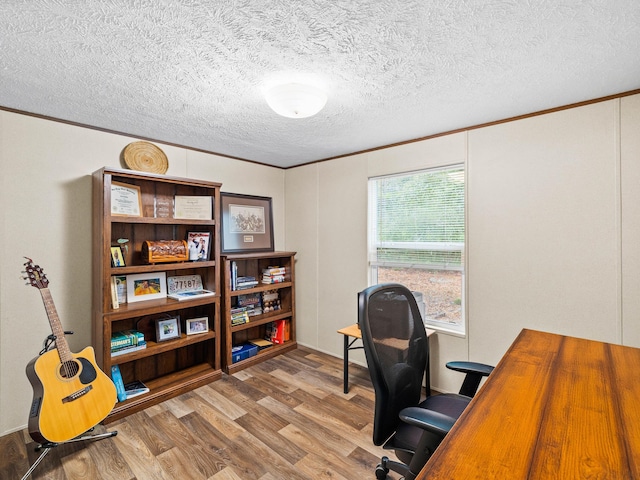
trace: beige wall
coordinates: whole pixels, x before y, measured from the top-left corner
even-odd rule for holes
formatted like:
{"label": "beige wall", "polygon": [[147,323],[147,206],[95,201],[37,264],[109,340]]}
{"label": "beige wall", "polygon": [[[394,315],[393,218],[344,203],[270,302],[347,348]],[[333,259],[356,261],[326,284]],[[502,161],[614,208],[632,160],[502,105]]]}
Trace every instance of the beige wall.
{"label": "beige wall", "polygon": [[[300,341],[341,357],[343,344],[334,331],[356,321],[355,292],[367,286],[366,240],[367,177],[463,162],[467,165],[467,310],[468,330],[466,338],[440,333],[432,341],[432,382],[437,389],[456,390],[461,377],[441,367],[447,360],[470,359],[496,364],[522,328],[531,328],[640,347],[640,171],[640,96],[632,96],[525,119],[287,171],[287,247],[301,252],[312,269],[298,269],[297,283],[316,295],[298,295],[298,311],[303,313]],[[303,215],[317,218],[317,239],[295,223]],[[353,359],[364,364],[362,352],[354,352]]]}
{"label": "beige wall", "polygon": [[[640,347],[640,95],[637,95],[388,149],[286,170],[272,168],[162,145],[170,160],[169,174],[223,182],[223,191],[273,196],[276,249],[297,250],[298,341],[304,344],[341,357],[342,340],[335,330],[356,321],[356,293],[367,285],[367,179],[371,176],[463,162],[467,165],[468,216],[467,295],[468,333],[465,338],[439,333],[432,341],[432,379],[436,388],[455,391],[461,379],[441,366],[448,360],[469,358],[495,364],[523,326]],[[23,368],[37,353],[50,329],[37,291],[19,280],[24,254],[44,267],[51,283],[50,288],[64,326],[77,332],[69,340],[73,352],[90,343],[91,173],[104,166],[120,167],[119,157],[130,138],[0,111],[0,148],[3,256],[0,262],[0,435],[25,426],[32,392]],[[351,357],[364,364],[361,350]]]}
{"label": "beige wall", "polygon": [[[32,391],[24,372],[25,366],[41,349],[43,339],[51,332],[38,289],[25,286],[20,273],[23,268],[23,256],[29,256],[44,268],[50,282],[49,287],[64,329],[76,331],[68,340],[72,351],[77,351],[91,343],[91,173],[104,166],[120,167],[120,156],[124,147],[135,139],[7,112],[0,111],[0,149],[2,220],[1,234],[3,255],[0,260],[0,435],[26,426]],[[284,184],[285,174],[283,170],[196,152],[159,144],[168,156],[170,168],[167,175],[186,176],[221,182],[225,191],[273,197],[276,249],[284,249]]]}

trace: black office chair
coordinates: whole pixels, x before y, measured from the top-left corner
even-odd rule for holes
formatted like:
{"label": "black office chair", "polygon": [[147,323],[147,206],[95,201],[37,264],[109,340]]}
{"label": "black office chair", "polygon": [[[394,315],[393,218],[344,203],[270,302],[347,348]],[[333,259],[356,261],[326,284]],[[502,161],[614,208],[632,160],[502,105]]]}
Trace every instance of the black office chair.
{"label": "black office chair", "polygon": [[447,367],[467,374],[459,394],[441,394],[430,396],[430,386],[426,385],[426,399],[421,401],[422,386],[428,364],[429,350],[427,334],[414,296],[404,285],[388,283],[369,287],[358,294],[358,320],[361,330],[366,358],[375,393],[375,409],[373,439],[374,444],[394,451],[401,463],[383,457],[376,469],[376,479],[384,480],[390,470],[400,473],[407,480],[413,480],[476,393],[482,377],[489,375],[494,367],[472,362],[449,362]]}

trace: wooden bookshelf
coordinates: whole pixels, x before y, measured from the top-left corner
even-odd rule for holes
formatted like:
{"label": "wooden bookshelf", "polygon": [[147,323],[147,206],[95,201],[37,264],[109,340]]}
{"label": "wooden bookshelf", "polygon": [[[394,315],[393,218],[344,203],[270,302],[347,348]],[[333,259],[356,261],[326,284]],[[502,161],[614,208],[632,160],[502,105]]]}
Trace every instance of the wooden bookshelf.
{"label": "wooden bookshelf", "polygon": [[[224,337],[222,357],[223,368],[226,373],[231,374],[275,356],[296,348],[295,287],[295,252],[264,252],[262,253],[223,255],[222,259],[223,265],[223,303],[222,328]],[[281,308],[277,310],[248,317],[250,322],[232,326],[231,320],[232,309],[238,305],[238,297],[244,295],[261,295],[265,292],[273,290],[277,291]],[[289,340],[282,344],[275,344],[259,351],[256,355],[234,363],[232,359],[232,348],[245,343],[253,339],[265,339],[268,325],[280,319],[288,322],[290,335]],[[284,281],[280,283],[266,284],[261,283],[263,272],[269,266],[279,266],[284,267],[286,272]],[[233,267],[235,263],[237,267],[237,276],[254,276],[259,284],[252,288],[233,290],[232,285]]]}
{"label": "wooden bookshelf", "polygon": [[[150,387],[150,392],[116,404],[106,422],[115,420],[220,378],[222,374],[221,362],[220,307],[220,249],[219,245],[220,183],[113,169],[105,167],[93,174],[93,344],[98,364],[110,376],[112,365],[118,365],[125,384],[138,379]],[[151,274],[164,271],[166,278],[173,276],[200,275],[206,289],[214,291],[216,295],[183,301],[164,298],[119,304],[118,309],[113,306],[111,292],[111,277],[141,274]],[[143,241],[186,240],[188,232],[208,232],[210,236],[209,260],[203,261],[184,261],[149,264],[141,256]],[[173,219],[173,212],[158,214],[156,202],[159,197],[170,203],[176,195],[212,197],[212,218],[203,220]],[[112,182],[131,185],[139,190],[141,199],[141,216],[112,215],[111,210]],[[135,328],[143,332],[147,343],[147,348],[111,357],[111,333]],[[180,316],[182,333],[179,338],[159,342],[156,338],[155,323],[157,319]],[[208,316],[209,330],[203,334],[186,335],[184,325],[185,319]],[[112,267],[110,247],[121,245],[126,266]],[[118,243],[118,239],[127,239],[126,244]]]}

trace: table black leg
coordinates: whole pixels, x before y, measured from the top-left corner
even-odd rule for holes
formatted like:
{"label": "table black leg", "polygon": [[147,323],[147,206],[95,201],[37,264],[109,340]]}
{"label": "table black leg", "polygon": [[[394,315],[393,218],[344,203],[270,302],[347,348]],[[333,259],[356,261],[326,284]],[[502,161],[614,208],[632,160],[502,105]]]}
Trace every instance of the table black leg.
{"label": "table black leg", "polygon": [[344,353],[343,357],[344,361],[343,371],[344,377],[344,393],[347,394],[349,389],[348,384],[348,367],[349,359],[348,361],[349,351],[349,339],[348,335],[344,335]]}

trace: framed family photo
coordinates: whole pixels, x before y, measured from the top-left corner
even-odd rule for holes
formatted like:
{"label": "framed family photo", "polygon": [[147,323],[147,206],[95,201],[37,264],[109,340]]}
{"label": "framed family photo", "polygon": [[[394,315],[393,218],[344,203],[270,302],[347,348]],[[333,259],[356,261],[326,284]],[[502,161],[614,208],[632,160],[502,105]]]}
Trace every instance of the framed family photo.
{"label": "framed family photo", "polygon": [[200,318],[187,319],[185,323],[186,323],[185,333],[188,335],[204,333],[208,332],[208,317],[198,317]]}
{"label": "framed family photo", "polygon": [[274,251],[272,201],[271,197],[264,197],[227,193],[221,193],[222,212],[221,219],[222,228],[221,249],[223,253],[243,253],[267,251]]}
{"label": "framed family photo", "polygon": [[110,246],[111,258],[111,263],[113,267],[122,267],[126,266],[124,257],[120,246]]}
{"label": "framed family photo", "polygon": [[135,274],[126,276],[126,282],[127,302],[130,303],[139,301],[166,298],[167,294],[166,281],[166,272],[150,272],[152,273]]}
{"label": "framed family photo", "polygon": [[211,241],[210,242],[211,236],[210,232],[188,232],[187,236],[188,254],[189,261],[206,261],[210,259]]}
{"label": "framed family photo", "polygon": [[180,319],[179,315],[174,317],[158,319],[156,321],[156,341],[160,342],[178,338],[181,338]]}

